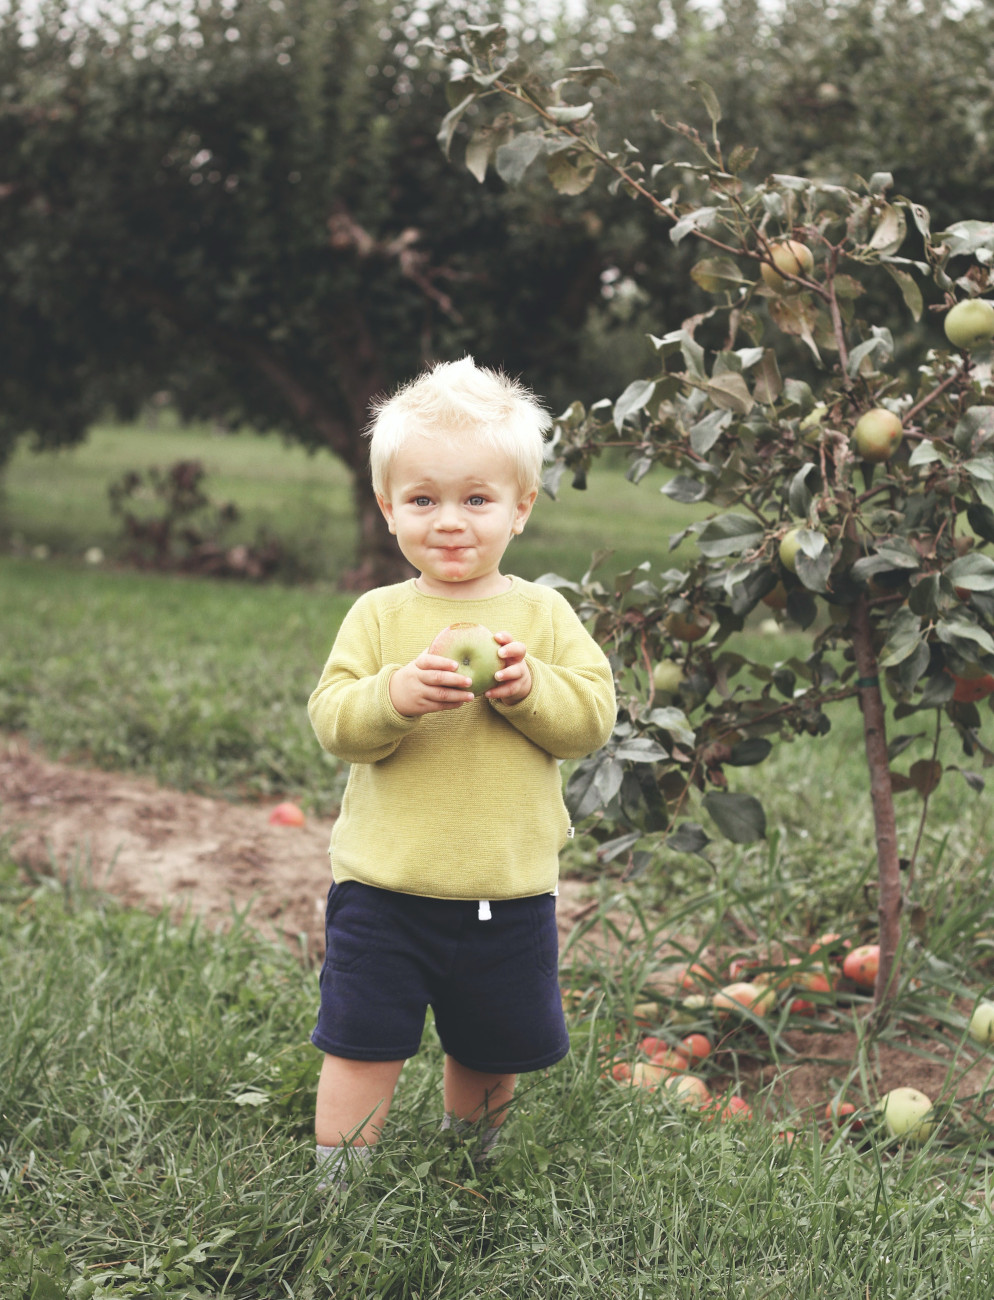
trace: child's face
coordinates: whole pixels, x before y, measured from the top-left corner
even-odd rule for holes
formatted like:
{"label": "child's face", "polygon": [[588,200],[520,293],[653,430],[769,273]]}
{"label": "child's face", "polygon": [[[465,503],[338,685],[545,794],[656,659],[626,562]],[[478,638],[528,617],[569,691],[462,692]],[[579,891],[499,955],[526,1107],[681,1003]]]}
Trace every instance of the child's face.
{"label": "child's face", "polygon": [[419,587],[428,593],[465,598],[487,597],[505,590],[507,585],[498,568],[512,536],[522,531],[537,493],[522,494],[514,469],[505,456],[494,449],[473,442],[454,448],[452,444],[415,436],[405,444],[393,462],[385,495],[377,500],[407,560],[420,571]]}

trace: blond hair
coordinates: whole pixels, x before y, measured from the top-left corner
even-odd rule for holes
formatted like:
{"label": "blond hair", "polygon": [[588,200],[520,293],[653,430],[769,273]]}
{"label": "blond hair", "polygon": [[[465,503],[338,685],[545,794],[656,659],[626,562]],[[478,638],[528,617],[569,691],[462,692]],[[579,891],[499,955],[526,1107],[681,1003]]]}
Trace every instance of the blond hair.
{"label": "blond hair", "polygon": [[374,402],[367,434],[370,438],[370,464],[373,487],[378,496],[385,496],[390,467],[403,444],[414,435],[457,445],[470,438],[505,454],[513,465],[521,491],[526,494],[539,488],[545,449],[545,436],[553,421],[539,400],[525,385],[501,372],[478,366],[468,355],[459,361],[435,364],[392,394]]}

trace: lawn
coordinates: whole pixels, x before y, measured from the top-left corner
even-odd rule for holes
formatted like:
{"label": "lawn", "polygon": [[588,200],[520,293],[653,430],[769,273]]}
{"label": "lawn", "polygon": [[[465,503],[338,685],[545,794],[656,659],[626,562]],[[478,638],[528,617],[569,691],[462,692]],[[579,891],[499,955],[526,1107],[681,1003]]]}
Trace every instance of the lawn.
{"label": "lawn", "polygon": [[[706,856],[667,853],[658,869],[625,886],[582,833],[564,853],[563,869],[591,880],[595,899],[586,943],[572,942],[562,966],[574,1050],[563,1064],[523,1082],[499,1160],[477,1175],[459,1141],[438,1132],[440,1049],[432,1032],[405,1071],[390,1126],[369,1172],[337,1206],[324,1204],[310,1177],[316,1054],[308,1044],[317,975],[305,953],[266,941],[237,921],[223,934],[121,908],[89,887],[84,857],[41,874],[17,868],[0,833],[0,981],[8,1010],[0,1047],[0,1296],[106,1300],[110,1297],[481,1297],[818,1298],[988,1300],[994,1289],[989,1160],[994,1143],[988,1058],[965,1034],[969,1008],[994,980],[990,803],[951,772],[935,793],[908,911],[908,940],[892,1022],[867,1035],[861,996],[821,996],[818,1019],[800,1023],[783,998],[770,1018],[717,1021],[706,1003],[689,1008],[674,983],[674,962],[758,959],[830,929],[858,941],[875,930],[873,836],[857,710],[843,706],[828,736],[779,745],[763,766],[735,771],[736,788],[761,794],[770,824],[766,841],[742,847],[715,840]],[[333,466],[263,440],[159,430],[104,430],[76,453],[14,461],[8,483],[7,516],[19,555],[0,557],[0,730],[19,733],[53,757],[153,775],[166,784],[240,800],[290,795],[325,813],[335,808],[345,774],[315,746],[303,708],[349,600],[327,580],[257,586],[139,573],[82,559],[91,546],[115,553],[104,486],[145,451],[160,463],[196,453],[210,462],[217,493],[238,498],[249,527],[279,521],[289,545],[320,557],[313,572],[337,573],[348,545],[346,486]],[[615,544],[621,561],[669,565],[665,536],[682,523],[648,482],[635,489],[617,468],[593,477],[591,491],[544,503],[513,557],[518,571],[579,573],[596,544]],[[781,1084],[816,1056],[831,1060],[831,1084],[870,1108],[884,1082],[941,1081],[940,1128],[924,1146],[890,1139],[868,1112],[866,1129],[826,1124],[822,1107],[795,1108]],[[755,1121],[712,1123],[666,1096],[616,1083],[611,1068],[643,1060],[646,1030],[673,1041],[692,1028],[721,1039],[700,1072],[713,1089],[747,1092]],[[805,653],[807,635],[753,626],[746,647],[770,663]],[[900,843],[914,843],[922,804],[912,792],[898,797]]]}

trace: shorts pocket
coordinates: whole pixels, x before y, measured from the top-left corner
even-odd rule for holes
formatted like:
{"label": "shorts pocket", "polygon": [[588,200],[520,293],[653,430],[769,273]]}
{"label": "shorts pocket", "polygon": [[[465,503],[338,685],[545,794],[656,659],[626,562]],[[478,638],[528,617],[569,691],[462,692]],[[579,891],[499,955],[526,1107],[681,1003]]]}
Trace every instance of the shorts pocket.
{"label": "shorts pocket", "polygon": [[379,892],[354,881],[346,881],[331,887],[326,905],[325,934],[326,947],[323,970],[346,973],[356,970],[374,948],[379,926],[380,909],[376,900]]}
{"label": "shorts pocket", "polygon": [[558,976],[559,942],[556,921],[556,901],[553,895],[538,897],[533,914],[535,950],[538,967],[542,974],[548,977]]}

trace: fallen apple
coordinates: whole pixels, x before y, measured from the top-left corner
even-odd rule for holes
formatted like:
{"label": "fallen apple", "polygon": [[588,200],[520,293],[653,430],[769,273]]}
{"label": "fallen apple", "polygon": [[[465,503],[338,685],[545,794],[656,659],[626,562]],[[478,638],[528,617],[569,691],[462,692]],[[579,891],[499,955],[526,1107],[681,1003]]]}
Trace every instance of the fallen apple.
{"label": "fallen apple", "polygon": [[758,1016],[764,1016],[776,1001],[774,989],[749,982],[735,982],[723,987],[712,999],[712,1006],[716,1015],[722,1019],[733,1013],[741,1013],[743,1009],[747,1010]]}
{"label": "fallen apple", "polygon": [[683,1106],[703,1108],[711,1102],[712,1096],[704,1081],[695,1075],[687,1074],[672,1074],[662,1082],[662,1090],[674,1101]]}
{"label": "fallen apple", "polygon": [[994,305],[988,299],[976,298],[957,302],[946,315],[944,322],[944,329],[947,337],[954,347],[967,351],[971,351],[989,342],[994,336]]}
{"label": "fallen apple", "polygon": [[936,1120],[927,1118],[932,1112],[933,1103],[926,1095],[913,1087],[903,1086],[891,1090],[880,1099],[877,1108],[882,1117],[886,1130],[891,1137],[904,1137],[913,1142],[925,1142],[936,1128]]}
{"label": "fallen apple", "polygon": [[785,279],[786,274],[804,277],[809,275],[814,265],[814,258],[809,246],[797,240],[784,240],[771,245],[770,252],[772,263],[762,262],[760,268],[760,274],[765,284],[770,288],[781,294],[792,294],[801,290],[801,286],[790,280]]}
{"label": "fallen apple", "polygon": [[901,418],[886,408],[878,407],[865,412],[857,421],[854,432],[854,439],[857,451],[863,460],[873,463],[888,461],[902,441],[903,429]]}
{"label": "fallen apple", "polygon": [[697,1064],[711,1054],[712,1045],[709,1039],[703,1033],[695,1032],[684,1037],[680,1042],[679,1047],[687,1056],[691,1064]]}
{"label": "fallen apple", "polygon": [[269,814],[269,823],[275,825],[292,826],[299,827],[305,825],[305,815],[298,806],[290,802],[283,802],[273,807]]}
{"label": "fallen apple", "polygon": [[853,1118],[856,1114],[857,1108],[854,1103],[843,1100],[837,1095],[827,1103],[825,1111],[825,1119],[837,1125],[846,1124],[853,1130],[861,1129],[863,1125],[861,1120]]}
{"label": "fallen apple", "polygon": [[429,647],[429,653],[455,661],[458,665],[457,671],[471,678],[470,689],[475,696],[481,696],[488,690],[497,685],[496,674],[503,664],[498,653],[498,645],[491,631],[480,623],[458,622],[450,625],[437,634]]}
{"label": "fallen apple", "polygon": [[632,1087],[637,1087],[653,1091],[660,1086],[664,1079],[668,1077],[668,1073],[663,1067],[650,1062],[636,1062],[631,1069],[630,1077],[628,1081]]}
{"label": "fallen apple", "polygon": [[855,947],[848,952],[843,963],[843,975],[861,988],[871,989],[874,987],[879,967],[880,949],[879,944],[866,944]]}
{"label": "fallen apple", "polygon": [[994,1040],[994,1003],[983,999],[974,1010],[969,1023],[968,1032],[974,1041],[983,1046],[989,1046]]}
{"label": "fallen apple", "polygon": [[651,1056],[651,1063],[669,1074],[687,1071],[690,1064],[688,1056],[679,1050],[666,1047]]}
{"label": "fallen apple", "polygon": [[713,984],[717,982],[713,970],[699,963],[692,963],[683,970],[680,979],[680,987],[687,990],[695,989],[702,984]]}

